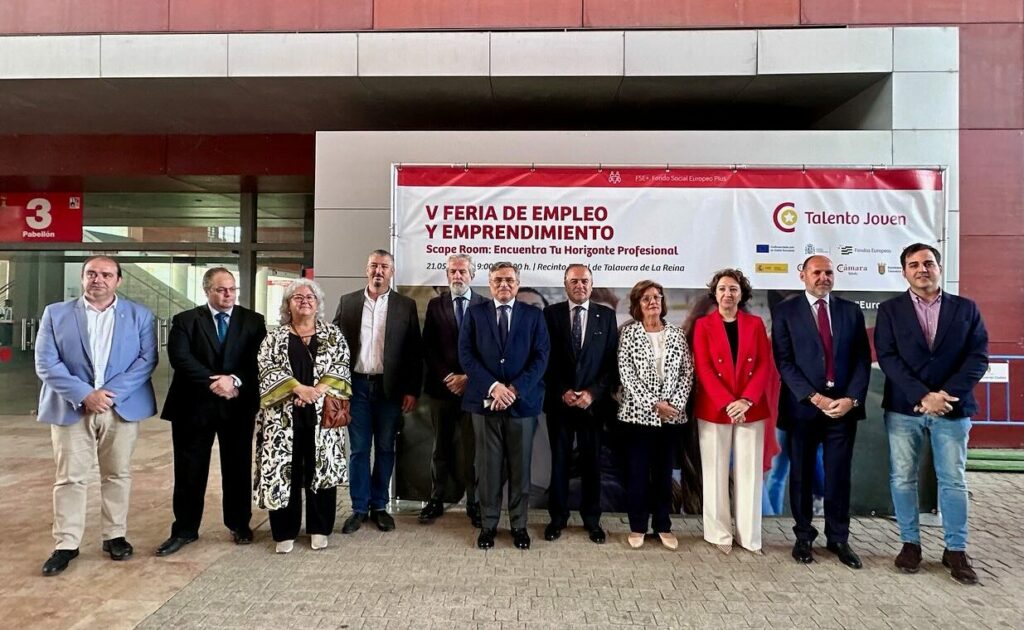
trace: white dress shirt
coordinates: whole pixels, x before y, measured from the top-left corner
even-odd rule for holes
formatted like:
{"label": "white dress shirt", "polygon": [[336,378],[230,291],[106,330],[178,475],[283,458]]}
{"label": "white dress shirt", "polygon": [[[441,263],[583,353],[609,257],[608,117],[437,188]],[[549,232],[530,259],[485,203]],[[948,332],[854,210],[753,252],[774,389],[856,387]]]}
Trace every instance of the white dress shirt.
{"label": "white dress shirt", "polygon": [[364,290],[364,297],[359,338],[360,342],[360,350],[353,370],[362,374],[383,374],[383,357],[387,316],[388,301],[391,291],[386,292],[375,300],[371,298],[367,290]]}
{"label": "white dress shirt", "polygon": [[456,322],[458,322],[458,312],[459,308],[458,304],[458,300],[460,297],[466,299],[465,305],[465,309],[468,310],[469,304],[472,298],[472,293],[471,289],[467,287],[465,294],[461,296],[457,296],[450,292],[450,296],[452,304],[453,312],[456,318]]}
{"label": "white dress shirt", "polygon": [[115,293],[114,301],[103,311],[98,310],[82,296],[80,300],[84,306],[87,318],[87,325],[88,343],[92,357],[94,372],[94,388],[99,389],[104,385],[106,371],[112,346],[113,334],[116,316],[117,297]]}
{"label": "white dress shirt", "polygon": [[[217,314],[224,312],[227,316],[225,320],[225,331],[229,327],[233,310],[233,306],[225,311],[220,311],[216,309],[208,303],[207,305],[213,318],[215,330],[217,329]],[[239,387],[242,385],[242,381],[238,376],[231,374],[232,379],[235,387]]]}
{"label": "white dress shirt", "polygon": [[[818,309],[820,308],[817,304],[819,299],[805,290],[805,296],[811,306],[814,317],[815,324],[817,325],[818,321]],[[826,307],[829,320],[830,332],[832,332],[831,319],[830,298],[830,294],[822,298],[825,302]]]}
{"label": "white dress shirt", "polygon": [[503,304],[496,299],[493,300],[496,311],[496,322],[500,322],[501,312],[501,307],[506,306],[511,307],[507,314],[508,322],[508,331],[510,331],[511,327],[512,314],[516,300],[514,298],[508,302]]}
{"label": "white dress shirt", "polygon": [[585,345],[588,315],[590,306],[590,300],[588,299],[583,303],[578,305],[569,300],[569,329],[571,334],[574,312],[577,306],[583,307],[580,314],[581,322],[581,342]]}

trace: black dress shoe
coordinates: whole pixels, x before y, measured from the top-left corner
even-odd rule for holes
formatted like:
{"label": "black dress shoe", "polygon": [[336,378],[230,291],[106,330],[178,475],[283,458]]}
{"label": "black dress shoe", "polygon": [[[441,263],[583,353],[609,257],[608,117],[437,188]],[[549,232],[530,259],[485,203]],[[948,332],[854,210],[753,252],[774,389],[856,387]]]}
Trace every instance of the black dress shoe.
{"label": "black dress shoe", "polygon": [[346,520],[343,525],[341,530],[343,534],[351,534],[359,530],[363,522],[367,521],[367,513],[353,512]]}
{"label": "black dress shoe", "polygon": [[516,548],[523,550],[528,550],[531,544],[531,540],[528,532],[526,528],[514,528],[510,531],[513,537],[513,543]]}
{"label": "black dress shoe", "polygon": [[371,510],[369,517],[372,522],[374,522],[380,531],[387,532],[391,531],[395,529],[395,522],[391,516],[384,510]]}
{"label": "black dress shoe", "polygon": [[237,545],[250,545],[253,541],[253,532],[247,525],[246,527],[237,529],[231,531],[233,542]]}
{"label": "black dress shoe", "polygon": [[121,561],[130,558],[133,554],[133,548],[131,544],[127,542],[124,536],[112,539],[103,541],[102,546],[102,550],[110,555],[111,559],[117,561]]}
{"label": "black dress shoe", "polygon": [[549,523],[546,527],[544,531],[544,537],[546,541],[552,541],[556,540],[560,538],[563,527],[565,527],[554,523]]}
{"label": "black dress shoe", "polygon": [[836,554],[839,560],[845,565],[853,569],[858,569],[862,568],[862,562],[856,553],[851,549],[847,543],[830,543],[825,547],[830,551]]}
{"label": "black dress shoe", "polygon": [[163,542],[156,550],[156,556],[161,557],[172,555],[188,544],[197,540],[198,536],[193,535],[189,536],[172,536]]}
{"label": "black dress shoe", "polygon": [[421,511],[418,517],[418,521],[425,524],[431,522],[444,514],[444,506],[442,502],[437,500],[430,500]]}
{"label": "black dress shoe", "polygon": [[492,529],[481,529],[477,539],[477,547],[480,549],[489,549],[493,548],[496,534],[496,529],[490,528]]}
{"label": "black dress shoe", "polygon": [[808,564],[814,562],[811,542],[803,541],[798,540],[794,545],[792,552],[792,557],[800,563]]}
{"label": "black dress shoe", "polygon": [[67,568],[71,560],[75,558],[79,555],[79,549],[72,550],[55,550],[49,558],[44,564],[42,568],[42,574],[45,576],[54,576],[59,574]]}
{"label": "black dress shoe", "polygon": [[597,544],[601,544],[605,543],[606,539],[606,534],[602,527],[599,525],[592,528],[588,528],[588,533],[589,539],[593,542]]}

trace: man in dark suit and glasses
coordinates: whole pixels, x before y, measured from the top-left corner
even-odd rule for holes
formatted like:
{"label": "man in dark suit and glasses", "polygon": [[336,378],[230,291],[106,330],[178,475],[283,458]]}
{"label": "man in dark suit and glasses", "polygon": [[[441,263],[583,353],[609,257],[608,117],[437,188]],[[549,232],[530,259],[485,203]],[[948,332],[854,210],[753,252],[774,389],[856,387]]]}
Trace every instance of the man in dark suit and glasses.
{"label": "man in dark suit and glasses", "polygon": [[471,290],[470,283],[475,274],[472,257],[466,254],[453,254],[447,258],[446,273],[450,291],[429,300],[423,331],[424,352],[426,368],[425,390],[430,396],[430,411],[434,437],[431,472],[432,488],[430,499],[419,515],[419,522],[428,523],[444,514],[444,492],[449,478],[453,479],[466,490],[466,513],[476,526],[480,527],[480,514],[476,496],[476,475],[474,465],[474,438],[471,414],[462,409],[462,397],[469,379],[458,359],[459,332],[469,306],[488,301],[483,296]]}
{"label": "man in dark suit and glasses", "polygon": [[545,406],[551,451],[551,482],[549,487],[548,508],[551,520],[545,531],[545,540],[552,541],[558,539],[568,520],[569,471],[574,442],[578,445],[582,490],[579,510],[590,539],[597,544],[605,542],[606,535],[600,524],[601,511],[599,458],[604,415],[613,403],[610,394],[616,380],[618,335],[615,315],[611,308],[591,302],[592,272],[585,264],[572,264],[565,270],[564,283],[568,300],[546,307],[544,314],[551,341],[551,351],[545,378],[546,385]]}
{"label": "man in dark suit and glasses", "polygon": [[541,310],[515,300],[519,287],[519,271],[511,262],[497,262],[490,267],[489,286],[493,299],[468,308],[459,339],[459,359],[469,378],[463,400],[463,410],[472,413],[476,445],[477,490],[482,514],[482,527],[476,545],[483,550],[493,547],[501,509],[504,472],[508,472],[508,507],[514,545],[520,549],[529,549],[531,541],[526,528],[531,482],[532,442],[544,395],[543,377],[549,354],[549,337]]}
{"label": "man in dark suit and glasses", "polygon": [[[342,533],[353,534],[369,516],[380,531],[392,531],[396,524],[387,511],[391,480],[395,464],[395,448],[403,414],[415,408],[422,386],[423,359],[418,315],[415,301],[394,291],[391,284],[395,269],[393,256],[387,250],[375,250],[369,254],[366,270],[367,288],[344,295],[340,299],[334,322],[342,331],[350,347],[352,371],[351,423],[348,428],[350,444],[349,466],[350,490],[353,512],[343,524]],[[371,449],[374,455],[372,470],[370,457]]]}
{"label": "man in dark suit and glasses", "polygon": [[792,552],[793,558],[802,563],[813,562],[812,544],[818,533],[812,525],[813,511],[812,488],[819,444],[823,445],[825,480],[824,510],[827,547],[844,564],[855,569],[862,568],[861,560],[848,544],[850,517],[850,494],[852,459],[858,421],[866,417],[863,405],[870,377],[871,354],[862,311],[857,304],[832,294],[834,275],[832,262],[825,256],[815,255],[805,260],[799,273],[806,290],[778,304],[772,313],[772,341],[774,358],[783,383],[780,394],[778,425],[786,432],[788,449],[792,462],[789,481],[791,510],[795,521],[794,530],[797,539]]}
{"label": "man in dark suit and glasses", "polygon": [[910,290],[881,304],[878,309],[874,339],[879,364],[886,377],[882,403],[890,450],[890,488],[903,547],[895,560],[895,566],[906,573],[917,573],[922,557],[919,523],[918,475],[924,441],[930,439],[945,543],[942,564],[951,570],[951,578],[963,584],[976,584],[979,580],[966,551],[968,535],[968,494],[965,471],[971,416],[979,410],[973,391],[988,367],[988,332],[975,302],[941,289],[941,252],[929,245],[917,242],[905,248],[900,257],[903,273]]}
{"label": "man in dark suit and glasses", "polygon": [[208,302],[173,316],[166,352],[174,372],[161,417],[171,421],[174,462],[173,524],[170,537],[158,547],[156,554],[163,557],[172,554],[197,538],[202,517],[213,442],[216,436],[219,445],[223,495],[223,519],[236,544],[252,543],[251,518],[251,469],[254,420],[260,398],[256,355],[266,332],[264,316],[236,304],[238,290],[233,274],[224,267],[214,267],[204,273],[203,286]]}

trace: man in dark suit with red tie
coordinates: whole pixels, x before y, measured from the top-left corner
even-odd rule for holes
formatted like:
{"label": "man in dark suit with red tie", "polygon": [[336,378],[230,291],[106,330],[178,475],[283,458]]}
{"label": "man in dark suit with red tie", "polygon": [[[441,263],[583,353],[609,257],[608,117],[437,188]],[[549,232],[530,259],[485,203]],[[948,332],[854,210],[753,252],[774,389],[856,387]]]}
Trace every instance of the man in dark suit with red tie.
{"label": "man in dark suit with red tie", "polygon": [[617,374],[618,334],[614,310],[590,301],[593,289],[591,268],[582,264],[572,264],[565,270],[564,283],[568,300],[546,307],[544,314],[552,344],[546,376],[545,407],[551,451],[551,482],[549,487],[548,508],[551,520],[545,531],[545,540],[557,540],[566,526],[569,515],[569,472],[574,441],[577,445],[582,488],[579,511],[590,540],[599,544],[605,542],[606,535],[600,524],[601,511],[599,458],[604,419],[613,404],[610,396]]}
{"label": "man in dark suit with red tie", "polygon": [[827,547],[844,564],[855,569],[861,568],[862,562],[849,545],[851,466],[857,423],[866,417],[863,406],[869,383],[871,355],[863,314],[858,305],[832,294],[834,275],[832,263],[826,256],[814,255],[804,261],[799,274],[806,291],[781,302],[772,313],[772,341],[774,358],[782,381],[779,404],[778,426],[785,431],[792,464],[790,474],[790,500],[796,539],[792,554],[798,562],[813,563],[812,544],[818,533],[812,525],[813,511],[812,489],[818,445],[823,445],[825,472],[824,512]]}
{"label": "man in dark suit with red tie", "polygon": [[444,493],[449,479],[453,479],[466,491],[466,513],[476,527],[480,527],[480,513],[476,495],[476,475],[474,465],[474,437],[471,414],[462,409],[462,397],[469,379],[458,359],[459,333],[468,307],[488,301],[481,295],[471,290],[470,283],[475,274],[472,257],[467,254],[453,254],[446,261],[446,274],[450,290],[430,300],[428,304],[423,332],[424,355],[426,366],[425,390],[430,397],[430,411],[434,437],[431,471],[432,483],[431,498],[419,514],[420,523],[428,523],[444,514]]}

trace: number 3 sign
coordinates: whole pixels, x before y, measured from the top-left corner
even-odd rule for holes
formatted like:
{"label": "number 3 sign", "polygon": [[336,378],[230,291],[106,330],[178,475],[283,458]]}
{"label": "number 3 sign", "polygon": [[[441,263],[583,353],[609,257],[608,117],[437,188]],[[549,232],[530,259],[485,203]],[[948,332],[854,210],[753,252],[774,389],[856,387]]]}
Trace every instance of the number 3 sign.
{"label": "number 3 sign", "polygon": [[10,192],[0,192],[0,242],[82,242],[82,193],[76,192],[14,193]]}

